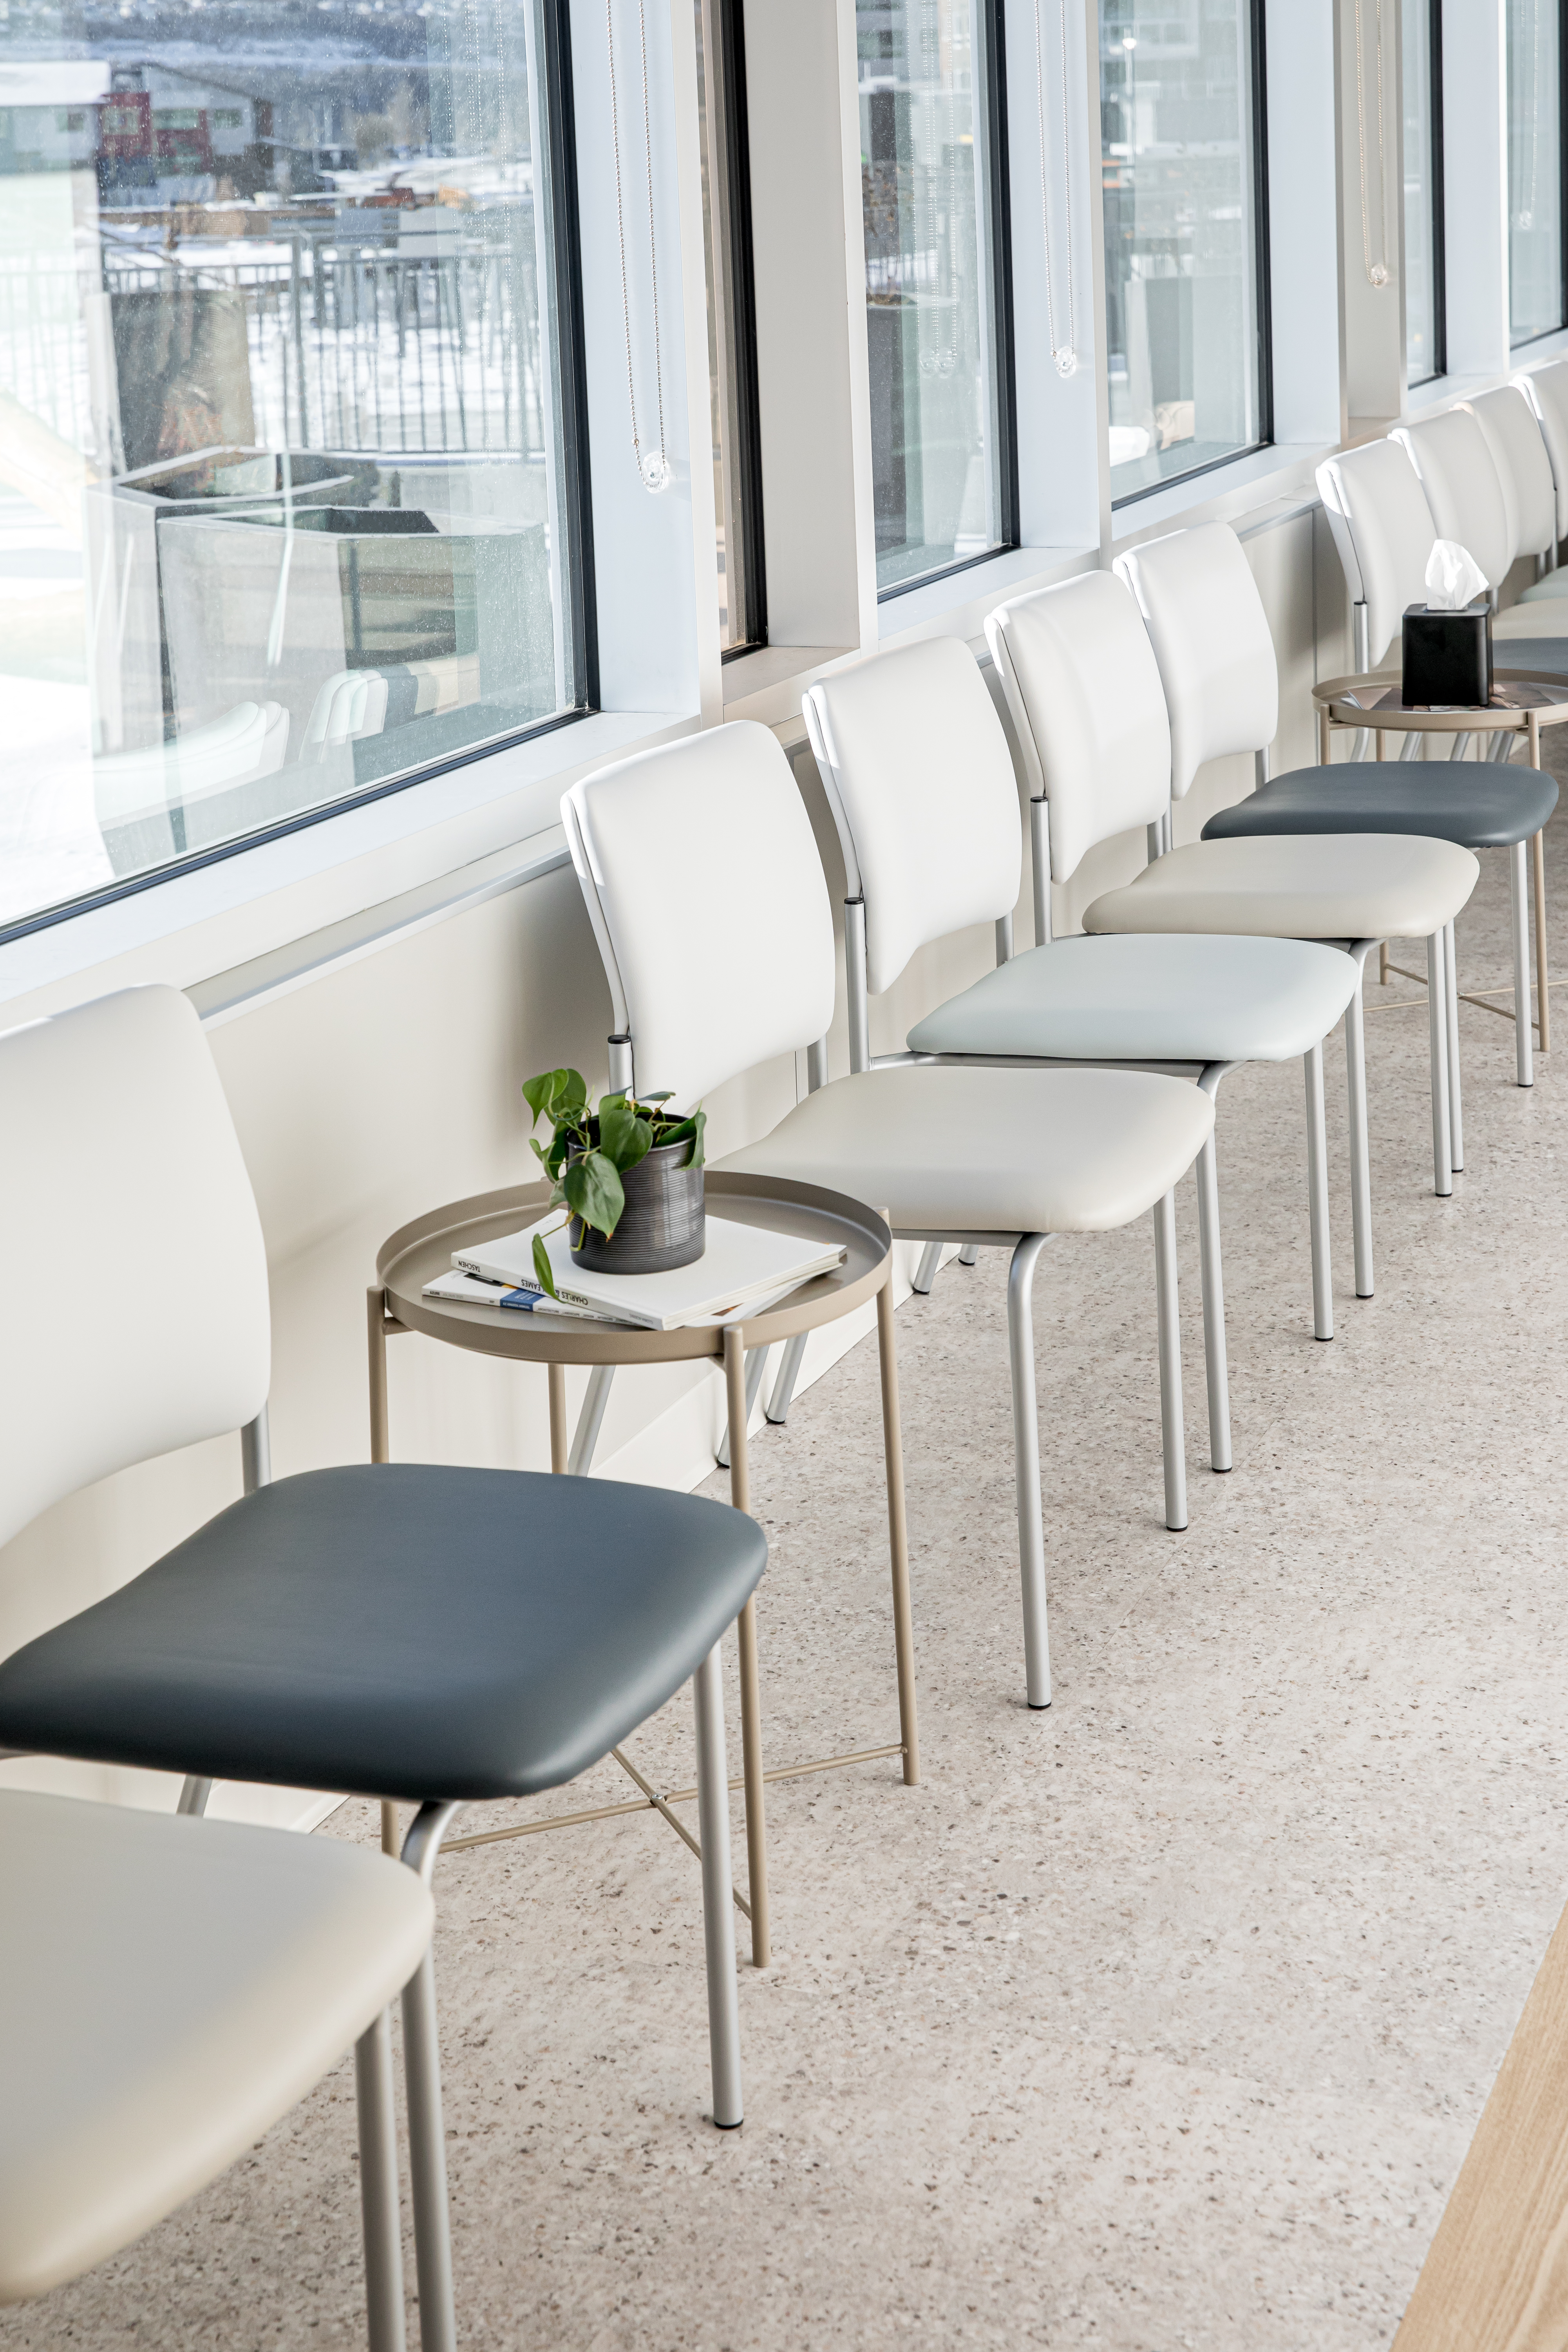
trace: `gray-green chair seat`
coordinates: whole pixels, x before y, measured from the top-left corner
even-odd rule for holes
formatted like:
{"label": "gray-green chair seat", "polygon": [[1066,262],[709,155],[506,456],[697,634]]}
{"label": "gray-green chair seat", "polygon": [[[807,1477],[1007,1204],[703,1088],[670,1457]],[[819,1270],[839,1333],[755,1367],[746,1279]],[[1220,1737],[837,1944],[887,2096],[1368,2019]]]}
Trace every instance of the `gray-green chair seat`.
{"label": "gray-green chair seat", "polygon": [[1404,834],[1444,840],[1475,850],[1512,846],[1538,833],[1555,809],[1559,788],[1545,772],[1481,761],[1399,761],[1304,768],[1270,780],[1241,802],[1211,816],[1202,831],[1205,841],[1270,835],[1343,834]]}

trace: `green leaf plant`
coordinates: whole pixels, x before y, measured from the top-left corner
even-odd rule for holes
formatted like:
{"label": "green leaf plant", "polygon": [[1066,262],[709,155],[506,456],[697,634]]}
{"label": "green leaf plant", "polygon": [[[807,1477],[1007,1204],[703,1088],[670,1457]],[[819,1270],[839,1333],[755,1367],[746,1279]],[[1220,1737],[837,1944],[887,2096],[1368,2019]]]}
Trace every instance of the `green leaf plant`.
{"label": "green leaf plant", "polygon": [[[568,1225],[583,1225],[612,1237],[625,1210],[624,1173],[637,1164],[650,1150],[689,1141],[693,1148],[687,1165],[703,1165],[705,1113],[700,1107],[688,1115],[668,1113],[662,1107],[673,1097],[667,1093],[638,1099],[619,1089],[601,1097],[596,1113],[589,1111],[585,1082],[577,1071],[567,1068],[542,1073],[521,1087],[534,1126],[545,1119],[552,1129],[548,1146],[532,1135],[530,1145],[553,1185],[549,1207],[566,1206]],[[532,1246],[534,1270],[542,1288],[551,1297],[558,1297],[542,1235],[535,1235]]]}

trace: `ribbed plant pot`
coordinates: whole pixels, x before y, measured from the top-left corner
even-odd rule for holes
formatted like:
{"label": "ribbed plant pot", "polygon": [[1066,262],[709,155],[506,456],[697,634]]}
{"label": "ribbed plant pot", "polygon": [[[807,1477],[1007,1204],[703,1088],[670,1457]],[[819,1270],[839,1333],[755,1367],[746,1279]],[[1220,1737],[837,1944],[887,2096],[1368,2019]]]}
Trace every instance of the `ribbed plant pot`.
{"label": "ribbed plant pot", "polygon": [[704,1171],[689,1164],[694,1144],[689,1139],[650,1150],[633,1168],[621,1172],[626,1208],[612,1237],[572,1219],[570,1256],[574,1264],[601,1273],[633,1275],[666,1271],[689,1265],[702,1257],[705,1248]]}

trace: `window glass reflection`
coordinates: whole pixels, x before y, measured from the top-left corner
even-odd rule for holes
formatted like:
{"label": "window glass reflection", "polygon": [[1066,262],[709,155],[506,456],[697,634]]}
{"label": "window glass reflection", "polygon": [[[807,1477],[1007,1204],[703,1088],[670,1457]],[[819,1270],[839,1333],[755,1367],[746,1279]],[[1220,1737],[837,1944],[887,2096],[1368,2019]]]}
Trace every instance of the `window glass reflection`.
{"label": "window glass reflection", "polygon": [[988,197],[985,14],[982,0],[857,0],[859,98],[878,581],[883,591],[986,552],[1002,541],[994,285]]}
{"label": "window glass reflection", "polygon": [[0,782],[0,922],[268,825],[552,714],[577,697],[565,588],[552,312],[551,203],[540,111],[540,15],[531,0],[93,0],[78,7],[11,0],[0,27],[0,648],[14,753]]}
{"label": "window glass reflection", "polygon": [[1561,0],[1505,0],[1508,124],[1510,318],[1511,341],[1517,345],[1564,324],[1561,129]]}
{"label": "window glass reflection", "polygon": [[1263,437],[1248,0],[1100,0],[1100,78],[1112,496],[1119,499],[1254,445]]}

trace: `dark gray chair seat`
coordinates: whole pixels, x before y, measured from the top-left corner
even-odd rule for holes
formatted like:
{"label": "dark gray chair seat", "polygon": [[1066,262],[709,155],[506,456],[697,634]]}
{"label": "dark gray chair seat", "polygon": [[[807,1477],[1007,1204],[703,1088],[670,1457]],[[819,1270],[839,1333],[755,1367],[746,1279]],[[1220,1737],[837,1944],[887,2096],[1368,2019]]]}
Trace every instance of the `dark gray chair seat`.
{"label": "dark gray chair seat", "polygon": [[607,1753],[686,1683],[757,1587],[766,1565],[766,1541],[753,1519],[724,1504],[628,1484],[532,1474],[397,1465],[326,1469],[269,1484],[232,1506],[122,1589],[0,1663],[0,1747],[192,1775],[416,1800],[476,1800],[523,1795],[565,1783]]}
{"label": "dark gray chair seat", "polygon": [[1204,840],[1276,835],[1348,833],[1403,834],[1448,841],[1474,850],[1512,846],[1539,832],[1557,806],[1558,787],[1545,772],[1480,761],[1384,761],[1305,768],[1271,779],[1246,799],[1211,817],[1203,829]]}

